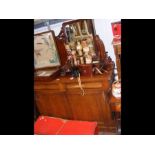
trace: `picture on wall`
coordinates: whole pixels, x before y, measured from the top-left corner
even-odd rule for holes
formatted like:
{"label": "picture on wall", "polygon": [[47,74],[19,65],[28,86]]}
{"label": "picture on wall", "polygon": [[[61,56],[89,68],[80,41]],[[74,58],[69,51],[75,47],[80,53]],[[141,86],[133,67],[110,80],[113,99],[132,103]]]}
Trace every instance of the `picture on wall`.
{"label": "picture on wall", "polygon": [[49,31],[45,32],[37,34],[34,35],[34,65],[35,69],[43,68],[48,67],[53,67],[60,66],[60,63],[58,51],[56,45],[54,36],[54,32],[52,31]]}

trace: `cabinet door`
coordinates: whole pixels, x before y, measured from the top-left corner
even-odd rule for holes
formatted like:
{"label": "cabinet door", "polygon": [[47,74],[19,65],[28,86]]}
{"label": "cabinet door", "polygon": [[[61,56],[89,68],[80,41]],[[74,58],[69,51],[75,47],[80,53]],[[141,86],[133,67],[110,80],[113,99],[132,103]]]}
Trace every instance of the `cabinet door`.
{"label": "cabinet door", "polygon": [[72,118],[71,117],[71,115],[68,104],[66,100],[65,94],[60,92],[58,93],[54,93],[49,90],[48,91],[44,90],[40,91],[36,91],[35,94],[36,98],[36,102],[38,109],[40,113],[40,114],[50,116],[63,118],[68,119]]}
{"label": "cabinet door", "polygon": [[101,98],[101,93],[96,92],[98,91],[92,90],[94,91],[85,91],[85,95],[83,96],[82,96],[80,91],[72,91],[67,93],[67,98],[72,110],[73,118],[76,120],[93,121],[99,121],[99,122],[104,120],[104,117],[102,112],[102,108],[101,104],[104,102],[104,98],[102,96]]}
{"label": "cabinet door", "polygon": [[97,121],[98,125],[100,131],[105,131],[110,132],[108,131],[113,131],[114,126],[114,122],[112,120],[110,109],[109,105],[106,100],[106,96],[103,91],[100,91],[96,89],[92,89],[94,90],[85,90],[85,94],[86,95],[82,96],[80,91],[75,91],[73,90],[69,92],[67,92],[67,98],[70,105],[73,116],[73,119],[77,120],[88,121]]}

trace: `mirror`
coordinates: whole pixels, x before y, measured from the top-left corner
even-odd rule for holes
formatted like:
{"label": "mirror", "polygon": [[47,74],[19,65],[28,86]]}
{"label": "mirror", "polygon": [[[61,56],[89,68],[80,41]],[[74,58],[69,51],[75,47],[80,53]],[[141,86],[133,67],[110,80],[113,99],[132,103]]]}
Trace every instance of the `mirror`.
{"label": "mirror", "polygon": [[93,60],[97,57],[96,52],[94,38],[94,30],[92,20],[88,19],[81,19],[79,20],[75,20],[64,23],[63,24],[63,29],[65,36],[65,48],[67,52],[68,56],[69,54],[71,58],[72,56],[72,64],[76,66],[84,64],[92,64]]}

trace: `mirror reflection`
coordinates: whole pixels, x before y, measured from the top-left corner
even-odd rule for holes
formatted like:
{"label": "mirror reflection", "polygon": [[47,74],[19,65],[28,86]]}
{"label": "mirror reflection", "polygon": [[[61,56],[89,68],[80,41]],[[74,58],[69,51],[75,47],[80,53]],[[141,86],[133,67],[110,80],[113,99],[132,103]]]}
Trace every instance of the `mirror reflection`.
{"label": "mirror reflection", "polygon": [[68,23],[64,26],[65,36],[66,36],[65,45],[66,50],[70,56],[71,56],[73,61],[73,65],[87,64],[91,64],[96,55],[93,36],[94,33],[92,29],[92,26],[89,20],[79,20],[74,22]]}

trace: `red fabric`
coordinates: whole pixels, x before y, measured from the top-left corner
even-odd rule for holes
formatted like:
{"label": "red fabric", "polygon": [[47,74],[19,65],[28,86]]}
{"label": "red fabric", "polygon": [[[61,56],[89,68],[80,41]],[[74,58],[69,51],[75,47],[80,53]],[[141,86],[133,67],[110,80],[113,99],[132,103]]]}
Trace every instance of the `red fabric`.
{"label": "red fabric", "polygon": [[95,122],[77,121],[67,121],[64,125],[62,129],[60,130],[58,134],[61,135],[91,135],[95,133],[95,129],[97,125],[97,123]]}
{"label": "red fabric", "polygon": [[56,135],[54,134],[63,135],[88,135],[97,134],[97,123],[95,122],[80,121],[66,120],[58,118],[51,117],[45,116],[40,116],[35,123],[34,130],[34,134],[51,135]]}
{"label": "red fabric", "polygon": [[62,119],[54,118],[46,116],[40,116],[35,123],[34,128],[34,134],[49,135],[53,135],[57,134],[57,132],[64,123]]}

